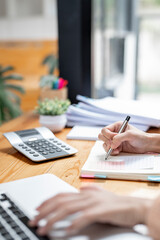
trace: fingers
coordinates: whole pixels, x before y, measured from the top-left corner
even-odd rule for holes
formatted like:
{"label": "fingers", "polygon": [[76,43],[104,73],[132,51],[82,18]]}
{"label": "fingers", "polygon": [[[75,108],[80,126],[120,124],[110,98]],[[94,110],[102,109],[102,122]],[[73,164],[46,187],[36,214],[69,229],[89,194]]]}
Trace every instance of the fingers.
{"label": "fingers", "polygon": [[98,137],[99,137],[99,139],[105,142],[112,140],[113,138],[117,133],[113,132],[106,128],[103,128],[101,131],[101,132]]}
{"label": "fingers", "polygon": [[134,134],[132,134],[132,131],[128,131],[120,134],[117,134],[113,139],[110,146],[111,146],[112,149],[117,149],[123,142],[128,141],[130,141],[133,137],[134,139]]}
{"label": "fingers", "polygon": [[118,132],[122,124],[122,122],[117,122],[115,123],[110,125],[102,129],[100,134],[98,136],[99,140],[102,140],[104,142],[103,147],[107,153],[109,149],[112,148],[113,150],[111,154],[112,155],[118,155],[122,149],[122,148],[121,144],[128,139],[129,133],[128,135],[129,129],[132,129],[132,126],[128,125],[127,126],[125,133],[128,133],[124,135],[120,134],[118,134]]}
{"label": "fingers", "polygon": [[[101,132],[98,136],[99,139],[107,143],[108,143],[109,140],[112,140],[115,135],[117,135],[118,132],[122,124],[122,122],[116,122],[116,123],[109,125],[108,126],[103,128],[101,131]],[[136,128],[131,125],[128,124],[125,130],[126,133],[129,130],[137,130]]]}
{"label": "fingers", "polygon": [[[116,122],[107,126],[108,127],[104,127],[107,129],[111,132],[113,132],[117,133],[119,130],[122,124],[122,122],[120,121],[118,122]],[[103,129],[102,128],[102,130],[103,130]]]}
{"label": "fingers", "polygon": [[106,152],[108,151],[111,146],[112,140],[117,133],[114,133],[109,130],[105,128],[103,128],[101,132],[98,136],[99,140],[102,140],[104,142],[103,146]]}
{"label": "fingers", "polygon": [[67,228],[67,231],[68,233],[77,232],[83,228],[87,226],[96,221],[96,217],[94,217],[93,211],[87,210],[83,212],[82,213],[82,214],[74,220],[72,222],[71,226]]}
{"label": "fingers", "polygon": [[109,138],[108,138],[101,133],[98,135],[98,139],[104,142],[109,142],[110,141]]}
{"label": "fingers", "polygon": [[44,206],[48,206],[53,203],[54,200],[55,202],[59,199],[65,199],[63,198],[67,199],[68,198],[69,199],[77,196],[77,193],[72,193],[68,192],[70,193],[62,193],[55,195],[57,196],[52,197],[45,201],[38,207],[37,206],[36,210],[41,210],[39,209],[46,207]]}
{"label": "fingers", "polygon": [[52,198],[46,201],[37,208],[37,209],[39,212],[39,214],[32,220],[29,223],[30,226],[36,226],[40,220],[46,217],[51,213],[55,211],[57,209],[63,209],[67,204],[71,204],[72,200],[73,201],[79,200],[78,201],[82,199],[83,201],[85,200],[85,196],[84,195],[80,195],[77,193],[61,193],[63,194],[59,194]]}
{"label": "fingers", "polygon": [[45,235],[52,227],[55,223],[61,220],[66,218],[68,216],[75,213],[79,212],[83,209],[84,210],[89,207],[90,203],[90,201],[80,201],[80,200],[76,202],[75,201],[70,203],[71,204],[66,205],[64,208],[60,208],[56,209],[52,215],[50,215],[45,226],[39,228],[38,230],[38,234],[43,235]]}
{"label": "fingers", "polygon": [[47,233],[51,228],[54,223],[63,219],[70,215],[83,210],[83,211],[90,206],[91,206],[92,202],[92,198],[88,198],[88,192],[90,191],[101,190],[96,187],[85,187],[87,188],[83,188],[81,192],[79,193],[58,194],[58,195],[44,202],[41,206],[37,208],[39,211],[39,215],[36,216],[34,220],[30,221],[29,224],[31,226],[36,226],[40,220],[46,218],[47,222],[45,226],[39,228],[38,230],[38,234],[43,235]]}
{"label": "fingers", "polygon": [[[63,207],[59,207],[53,212],[48,217],[47,222],[45,226],[39,228],[37,232],[41,235],[45,235],[52,227],[55,223],[61,220],[66,218],[66,217],[71,215],[75,213],[80,213],[80,216],[84,214],[82,213],[88,210],[87,209],[91,207],[93,205],[92,200],[92,198],[88,198],[88,194],[86,199],[80,199],[80,193],[78,198],[76,202],[76,200],[70,202],[64,206]],[[89,219],[83,219],[82,223],[80,224],[79,228],[85,226],[85,225],[90,223],[91,222],[87,220]],[[74,224],[74,219],[73,222]]]}
{"label": "fingers", "polygon": [[[110,148],[113,148],[112,155],[116,155],[119,154],[120,151],[122,151],[122,145],[124,142],[131,141],[135,139],[135,130],[128,130],[120,134],[112,133],[110,133],[110,131],[105,129],[101,129],[103,130],[100,136],[100,140],[103,140],[104,142],[103,147],[107,153]],[[105,135],[105,136],[103,135],[104,133]],[[105,140],[106,138],[106,142]]]}
{"label": "fingers", "polygon": [[117,155],[121,152],[122,148],[121,146],[120,146],[115,149],[112,148],[114,147],[111,147],[112,145],[113,144],[108,145],[107,146],[104,142],[103,147],[107,153],[108,151],[110,148],[110,146],[112,149],[111,156],[112,155],[114,155],[112,156]]}

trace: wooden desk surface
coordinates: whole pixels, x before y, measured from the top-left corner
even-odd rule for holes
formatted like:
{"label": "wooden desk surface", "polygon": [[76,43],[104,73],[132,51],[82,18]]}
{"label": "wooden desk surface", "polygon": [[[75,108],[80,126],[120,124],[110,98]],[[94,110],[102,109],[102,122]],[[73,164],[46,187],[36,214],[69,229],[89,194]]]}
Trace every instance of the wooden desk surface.
{"label": "wooden desk surface", "polygon": [[[83,179],[79,178],[80,170],[85,162],[93,145],[94,145],[94,141],[67,140],[66,136],[70,129],[65,129],[61,132],[56,134],[57,137],[78,149],[78,153],[71,157],[48,161],[43,163],[35,163],[33,162],[13,148],[4,136],[1,135],[5,132],[14,131],[25,129],[34,128],[39,126],[38,118],[39,117],[31,113],[28,113],[7,123],[0,127],[0,183],[2,183],[24,178],[46,173],[54,174],[68,183],[72,185],[77,188],[86,185],[91,184],[95,184],[100,186],[110,191],[122,194],[150,197],[153,197],[160,193],[160,187],[159,183],[138,182],[132,181],[107,180],[95,179]],[[148,132],[160,132],[160,130],[153,129]]]}

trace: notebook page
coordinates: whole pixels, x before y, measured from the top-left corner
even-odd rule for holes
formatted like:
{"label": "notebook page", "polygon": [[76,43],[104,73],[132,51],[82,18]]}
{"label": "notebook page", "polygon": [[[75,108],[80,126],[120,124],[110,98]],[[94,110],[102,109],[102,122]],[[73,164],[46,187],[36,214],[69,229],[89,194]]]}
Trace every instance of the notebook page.
{"label": "notebook page", "polygon": [[119,171],[138,172],[146,170],[154,170],[154,165],[155,159],[154,155],[146,154],[124,154],[124,153],[117,156],[110,156],[108,160],[106,162],[105,157],[106,153],[105,152],[102,145],[104,143],[100,141],[97,141],[92,149],[90,154],[87,160],[82,169],[87,170],[91,170],[96,172],[99,171]]}

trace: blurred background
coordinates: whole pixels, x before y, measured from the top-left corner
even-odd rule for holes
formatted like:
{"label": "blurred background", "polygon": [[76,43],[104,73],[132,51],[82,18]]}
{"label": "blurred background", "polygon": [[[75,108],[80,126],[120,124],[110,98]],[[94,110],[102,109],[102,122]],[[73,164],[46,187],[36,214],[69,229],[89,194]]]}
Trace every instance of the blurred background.
{"label": "blurred background", "polygon": [[52,0],[0,0],[0,65],[4,66],[12,65],[15,72],[23,76],[23,80],[19,84],[24,88],[26,93],[21,96],[21,107],[23,111],[33,110],[39,97],[40,91],[39,82],[41,76],[47,74],[47,67],[41,63],[45,57],[50,54],[57,56],[59,63],[56,70],[56,74],[68,80],[68,96],[72,102],[75,102],[75,96],[79,93],[90,97],[99,98],[107,96],[113,96],[125,99],[139,99],[153,101],[160,101],[160,95],[160,0]]}

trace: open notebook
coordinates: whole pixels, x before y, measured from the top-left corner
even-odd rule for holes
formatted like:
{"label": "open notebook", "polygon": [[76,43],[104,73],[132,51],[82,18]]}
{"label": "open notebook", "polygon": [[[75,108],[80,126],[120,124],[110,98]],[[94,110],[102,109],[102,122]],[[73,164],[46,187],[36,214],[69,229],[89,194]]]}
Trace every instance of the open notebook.
{"label": "open notebook", "polygon": [[105,161],[105,154],[106,154],[103,148],[103,142],[101,141],[97,141],[93,147],[86,162],[82,168],[81,171],[81,177],[92,178],[102,178],[107,179],[105,178],[116,179],[133,180],[156,181],[160,181],[160,155],[158,154],[128,154],[123,153],[117,156],[110,156],[107,161],[106,159]]}

